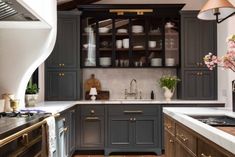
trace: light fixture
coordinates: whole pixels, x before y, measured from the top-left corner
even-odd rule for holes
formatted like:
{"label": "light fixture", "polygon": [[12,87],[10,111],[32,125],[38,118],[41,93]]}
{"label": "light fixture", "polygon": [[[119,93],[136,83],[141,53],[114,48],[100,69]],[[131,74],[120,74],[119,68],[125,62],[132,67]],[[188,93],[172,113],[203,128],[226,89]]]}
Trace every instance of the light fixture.
{"label": "light fixture", "polygon": [[205,20],[216,20],[218,24],[219,23],[223,22],[225,20],[235,14],[235,8],[229,1],[225,0],[208,0],[207,2],[202,8],[197,17],[200,19]]}
{"label": "light fixture", "polygon": [[91,100],[94,101],[96,100],[97,91],[96,88],[91,88],[89,94],[90,96],[91,94]]}

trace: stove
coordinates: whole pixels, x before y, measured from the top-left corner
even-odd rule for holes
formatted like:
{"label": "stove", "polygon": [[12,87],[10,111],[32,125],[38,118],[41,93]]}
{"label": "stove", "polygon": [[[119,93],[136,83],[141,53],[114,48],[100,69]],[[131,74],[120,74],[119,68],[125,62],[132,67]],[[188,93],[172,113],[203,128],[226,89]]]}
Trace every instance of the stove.
{"label": "stove", "polygon": [[235,118],[234,118],[227,116],[191,116],[191,117],[196,119],[206,124],[217,127],[220,126],[220,127],[222,126],[235,127]]}
{"label": "stove", "polygon": [[0,112],[0,118],[7,117],[31,117],[35,115],[34,113],[28,112]]}

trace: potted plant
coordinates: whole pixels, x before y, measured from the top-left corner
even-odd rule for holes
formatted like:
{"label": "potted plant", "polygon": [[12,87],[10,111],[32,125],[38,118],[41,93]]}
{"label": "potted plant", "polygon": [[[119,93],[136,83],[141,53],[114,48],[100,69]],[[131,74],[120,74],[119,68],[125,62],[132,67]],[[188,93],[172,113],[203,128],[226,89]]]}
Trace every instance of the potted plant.
{"label": "potted plant", "polygon": [[181,80],[176,77],[178,76],[163,76],[160,78],[160,82],[159,82],[161,89],[162,87],[165,91],[164,94],[166,101],[170,101],[173,95],[177,84],[177,83]]}
{"label": "potted plant", "polygon": [[38,84],[33,84],[32,82],[32,78],[31,78],[27,86],[25,97],[25,100],[26,106],[30,107],[28,106],[35,106],[38,96],[39,89],[37,85]]}

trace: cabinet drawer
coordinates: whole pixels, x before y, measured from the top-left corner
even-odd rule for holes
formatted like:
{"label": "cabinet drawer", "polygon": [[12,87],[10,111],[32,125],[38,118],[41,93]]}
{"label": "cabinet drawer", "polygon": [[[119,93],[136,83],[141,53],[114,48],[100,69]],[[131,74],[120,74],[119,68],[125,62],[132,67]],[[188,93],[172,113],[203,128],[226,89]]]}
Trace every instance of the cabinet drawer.
{"label": "cabinet drawer", "polygon": [[188,148],[189,151],[195,155],[196,155],[196,148],[197,140],[195,136],[186,128],[178,124],[176,124],[176,139],[181,143],[187,148]]}
{"label": "cabinet drawer", "polygon": [[174,135],[175,133],[175,124],[174,120],[165,115],[164,116],[164,126],[165,130],[169,131],[170,133]]}
{"label": "cabinet drawer", "polygon": [[[205,142],[201,140],[198,140],[198,157],[228,157],[228,156],[220,152],[219,151],[218,149],[213,147],[212,145],[211,147],[212,142]],[[223,152],[222,148],[221,149]]]}
{"label": "cabinet drawer", "polygon": [[116,105],[118,106],[114,105],[116,106],[109,106],[109,115],[157,115],[159,113],[160,109],[161,108],[157,106],[147,105]]}
{"label": "cabinet drawer", "polygon": [[81,106],[81,115],[86,116],[100,115],[104,115],[104,106],[99,106],[91,105],[87,105],[85,106]]}

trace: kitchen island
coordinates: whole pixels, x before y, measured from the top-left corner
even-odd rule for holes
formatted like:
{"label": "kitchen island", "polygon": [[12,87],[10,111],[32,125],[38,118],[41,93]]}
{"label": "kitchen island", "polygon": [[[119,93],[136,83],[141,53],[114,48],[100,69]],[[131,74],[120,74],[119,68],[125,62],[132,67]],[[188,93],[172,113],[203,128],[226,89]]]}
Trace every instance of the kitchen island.
{"label": "kitchen island", "polygon": [[[200,121],[194,118],[200,116],[226,116],[235,118],[235,113],[228,110],[223,109],[209,108],[167,108],[167,107],[163,109],[164,115],[165,144],[165,148],[167,156],[172,157],[185,156],[189,157],[193,156],[208,157],[206,156],[219,157],[235,157],[235,137],[233,133],[228,131],[227,132],[223,131],[225,129],[220,129],[225,127],[219,127],[211,126]],[[235,127],[230,127],[232,131]]]}

